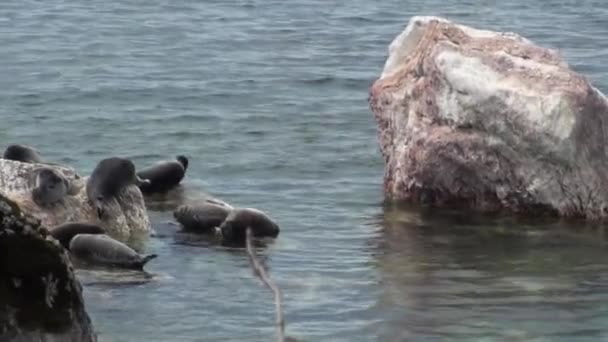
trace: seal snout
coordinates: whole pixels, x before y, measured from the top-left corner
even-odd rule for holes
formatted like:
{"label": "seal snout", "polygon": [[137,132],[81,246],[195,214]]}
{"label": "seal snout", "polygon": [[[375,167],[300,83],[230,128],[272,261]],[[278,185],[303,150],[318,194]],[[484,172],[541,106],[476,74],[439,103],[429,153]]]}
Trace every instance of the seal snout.
{"label": "seal snout", "polygon": [[141,178],[137,175],[135,175],[135,185],[139,186],[138,187],[143,185],[147,185],[151,184],[151,181],[148,179],[143,179]]}
{"label": "seal snout", "polygon": [[183,167],[184,171],[187,170],[189,162],[188,158],[186,156],[182,155],[178,155],[176,158],[176,159]]}

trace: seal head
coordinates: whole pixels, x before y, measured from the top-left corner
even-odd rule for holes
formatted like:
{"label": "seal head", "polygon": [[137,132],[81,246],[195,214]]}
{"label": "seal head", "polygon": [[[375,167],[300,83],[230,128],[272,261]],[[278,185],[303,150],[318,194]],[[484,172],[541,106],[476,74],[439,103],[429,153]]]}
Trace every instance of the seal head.
{"label": "seal head", "polygon": [[113,157],[101,160],[93,171],[86,184],[86,191],[88,199],[93,203],[97,210],[99,217],[103,216],[104,211],[103,209],[104,203],[120,195],[123,190],[130,185],[134,185],[139,186],[150,181],[141,179],[136,173],[134,164],[130,160],[122,158]]}
{"label": "seal head", "polygon": [[62,200],[67,195],[70,193],[70,184],[66,178],[57,171],[51,168],[40,168],[33,171],[33,183],[32,198],[34,202],[40,206],[47,206],[52,205]]}
{"label": "seal head", "polygon": [[3,155],[3,159],[18,161],[26,163],[43,163],[42,159],[37,151],[32,147],[26,145],[16,144],[10,144],[5,150]]}
{"label": "seal head", "polygon": [[252,208],[238,208],[232,210],[218,229],[221,233],[223,242],[226,244],[244,244],[246,240],[246,231],[248,227],[251,228],[253,236],[258,237],[277,237],[280,231],[279,226],[267,215],[262,211]]}

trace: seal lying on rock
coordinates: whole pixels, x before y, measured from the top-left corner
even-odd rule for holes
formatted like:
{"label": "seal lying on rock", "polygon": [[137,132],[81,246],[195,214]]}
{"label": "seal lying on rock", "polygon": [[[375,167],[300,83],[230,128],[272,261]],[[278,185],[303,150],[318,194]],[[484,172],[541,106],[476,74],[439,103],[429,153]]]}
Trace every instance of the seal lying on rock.
{"label": "seal lying on rock", "polygon": [[16,144],[12,144],[7,147],[4,152],[3,157],[4,159],[18,161],[26,163],[42,163],[43,161],[38,152],[32,147],[25,145]]}
{"label": "seal lying on rock", "polygon": [[162,161],[141,170],[137,172],[138,177],[149,180],[149,183],[142,183],[139,187],[141,191],[145,194],[168,191],[178,185],[184,177],[188,166],[188,158],[182,155],[178,155],[174,161]]}
{"label": "seal lying on rock", "polygon": [[69,250],[69,244],[73,237],[79,234],[106,234],[105,230],[101,227],[97,225],[83,222],[70,222],[54,227],[50,231],[50,235],[60,242],[63,247]]}
{"label": "seal lying on rock", "polygon": [[156,258],[156,254],[142,256],[128,246],[106,235],[104,229],[98,225],[81,222],[71,222],[52,228],[49,234],[56,239],[69,251],[71,255],[84,262],[95,265],[110,266],[132,269],[142,269],[145,264],[150,260]]}
{"label": "seal lying on rock", "polygon": [[136,174],[134,165],[130,160],[116,157],[112,157],[101,160],[97,165],[86,184],[86,192],[89,199],[97,211],[99,218],[103,217],[106,211],[104,207],[108,201],[119,196],[123,189],[132,184],[139,186],[145,183],[149,183],[149,181],[140,179]]}
{"label": "seal lying on rock", "polygon": [[79,187],[73,185],[65,176],[55,169],[47,167],[41,167],[32,171],[30,175],[30,185],[32,185],[32,198],[34,202],[40,206],[47,207],[52,205],[60,201],[67,195],[76,195],[80,189]]}
{"label": "seal lying on rock", "polygon": [[86,234],[78,233],[70,241],[68,248],[71,255],[84,262],[95,265],[115,267],[142,270],[145,264],[149,261],[157,257],[157,254],[141,255],[127,245],[104,234]]}
{"label": "seal lying on rock", "polygon": [[173,213],[174,218],[183,226],[184,230],[199,233],[215,233],[215,228],[220,226],[228,216],[233,208],[216,202],[208,201],[197,205],[191,205],[187,204],[179,206]]}

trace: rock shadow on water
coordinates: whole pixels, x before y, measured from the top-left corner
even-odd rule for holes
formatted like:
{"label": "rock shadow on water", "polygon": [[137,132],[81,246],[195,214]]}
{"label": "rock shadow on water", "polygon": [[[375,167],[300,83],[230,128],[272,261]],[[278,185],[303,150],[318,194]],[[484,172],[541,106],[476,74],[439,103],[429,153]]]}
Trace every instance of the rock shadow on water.
{"label": "rock shadow on water", "polygon": [[75,259],[72,262],[76,269],[76,274],[80,281],[86,286],[105,286],[114,288],[117,287],[142,285],[163,280],[166,276],[162,274],[158,274],[144,270],[138,270],[122,269],[99,265],[94,265]]}
{"label": "rock shadow on water", "polygon": [[[370,242],[374,265],[379,277],[380,289],[377,301],[372,309],[384,317],[378,327],[382,340],[407,339],[425,339],[449,336],[453,338],[471,338],[494,337],[500,340],[512,335],[528,338],[542,334],[562,334],[564,327],[554,320],[554,315],[565,314],[581,317],[580,328],[590,328],[582,317],[590,310],[595,310],[598,303],[588,300],[602,290],[602,272],[608,272],[606,241],[596,227],[578,222],[547,218],[526,218],[502,215],[483,215],[459,210],[441,210],[401,204],[385,204],[382,213],[375,218],[376,225],[381,227],[381,233]],[[530,325],[525,322],[538,321],[538,325]]]}
{"label": "rock shadow on water", "polygon": [[194,205],[208,201],[213,201],[225,204],[222,200],[218,199],[190,184],[182,183],[168,191],[148,194],[144,195],[146,207],[149,211],[156,212],[172,212],[180,206],[184,204],[189,204]]}

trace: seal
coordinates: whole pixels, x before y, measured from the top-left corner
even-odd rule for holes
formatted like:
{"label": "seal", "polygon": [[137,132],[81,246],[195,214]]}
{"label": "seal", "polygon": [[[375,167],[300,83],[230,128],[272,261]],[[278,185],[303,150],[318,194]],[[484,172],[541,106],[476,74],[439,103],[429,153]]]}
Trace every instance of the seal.
{"label": "seal", "polygon": [[178,207],[173,213],[173,215],[177,222],[180,223],[184,230],[199,233],[215,233],[215,228],[220,226],[225,220],[233,209],[232,207],[213,201],[208,200],[203,203],[195,205],[185,204]]}
{"label": "seal", "polygon": [[51,228],[50,233],[51,236],[60,242],[60,243],[65,249],[69,250],[69,244],[73,237],[79,234],[105,234],[106,232],[103,228],[95,224],[91,224],[84,222],[71,222],[63,224]]}
{"label": "seal", "polygon": [[130,160],[116,157],[112,157],[104,159],[99,162],[86,182],[86,193],[88,198],[96,209],[99,218],[103,218],[105,211],[104,206],[112,199],[118,197],[126,187],[133,184],[139,186],[144,183],[149,183],[149,180],[143,180],[137,176],[134,165]]}
{"label": "seal", "polygon": [[141,170],[136,173],[140,178],[149,180],[151,183],[144,183],[139,186],[142,193],[147,194],[161,192],[165,192],[173,188],[179,184],[185,176],[189,161],[187,157],[179,154],[174,161],[162,161]]}
{"label": "seal", "polygon": [[227,244],[243,244],[246,240],[246,229],[250,227],[254,237],[269,237],[276,238],[280,231],[279,227],[270,217],[260,210],[252,208],[237,208],[232,210],[218,229],[222,236],[223,242]]}
{"label": "seal", "polygon": [[73,195],[77,193],[78,189],[72,187],[69,181],[60,173],[54,169],[46,167],[42,167],[32,170],[30,177],[30,185],[33,187],[32,192],[32,200],[38,205],[44,207],[50,206],[60,201],[69,194]]}
{"label": "seal", "polygon": [[39,154],[33,147],[25,145],[17,144],[10,144],[5,150],[3,155],[3,159],[5,159],[27,163],[42,163],[43,161]]}
{"label": "seal", "polygon": [[130,269],[143,270],[144,265],[151,260],[157,257],[157,254],[141,255],[127,245],[108,236],[103,234],[77,234],[71,240],[69,244],[69,250],[71,254],[78,259],[90,264]]}

